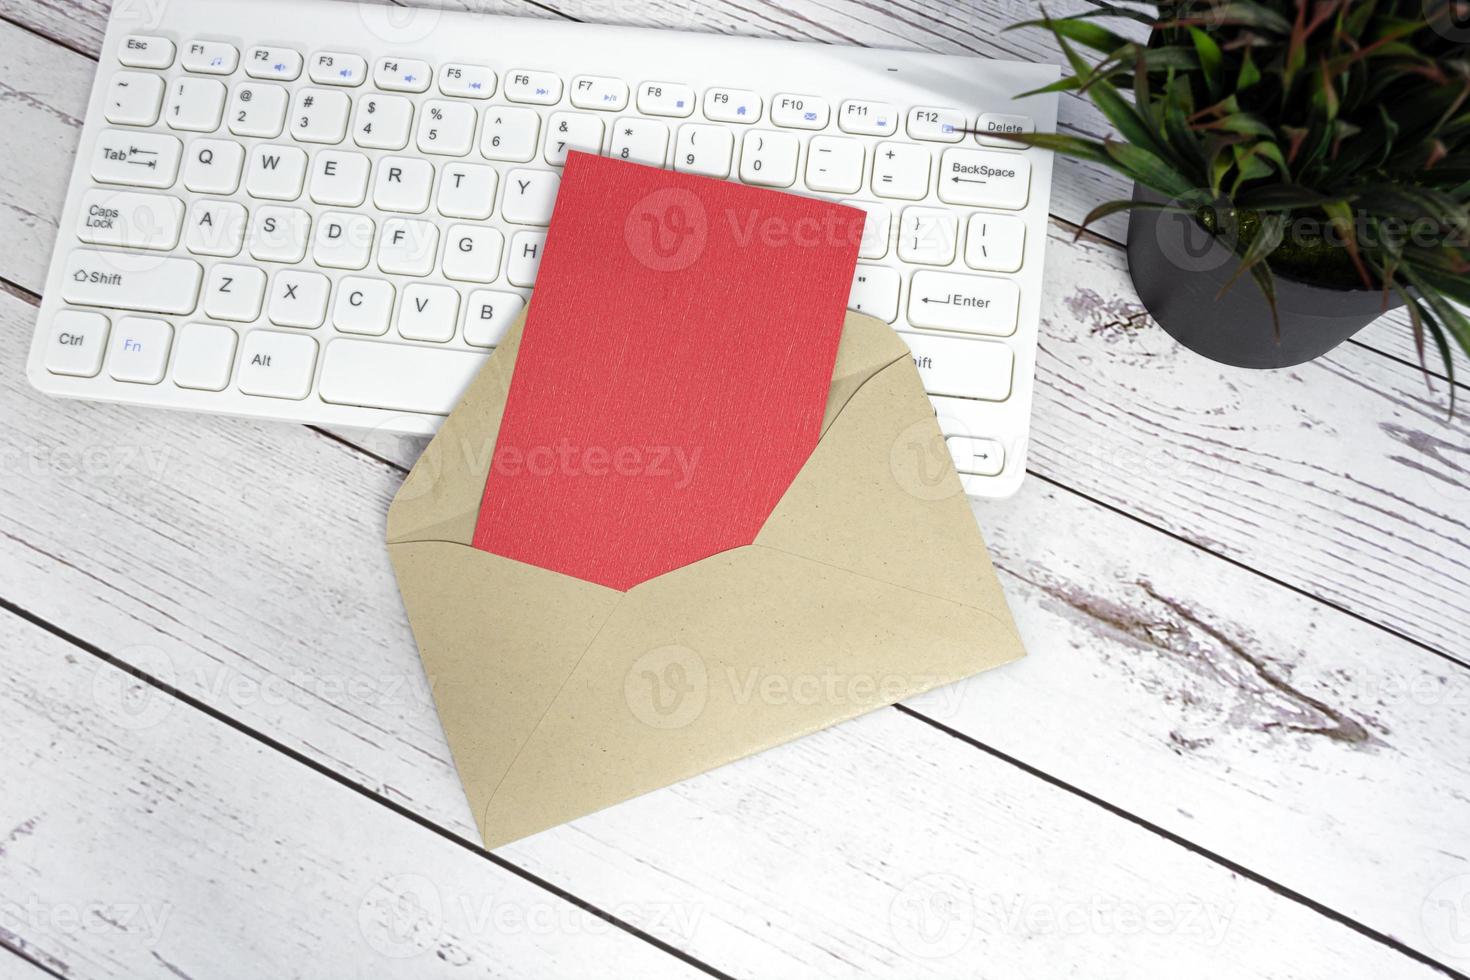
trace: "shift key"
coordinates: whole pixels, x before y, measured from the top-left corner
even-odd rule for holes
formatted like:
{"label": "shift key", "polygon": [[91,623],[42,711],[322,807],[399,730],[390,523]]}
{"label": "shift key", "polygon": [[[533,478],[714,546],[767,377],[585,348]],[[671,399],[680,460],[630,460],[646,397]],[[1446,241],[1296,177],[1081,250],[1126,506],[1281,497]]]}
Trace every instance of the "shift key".
{"label": "shift key", "polygon": [[67,257],[62,274],[62,295],[66,302],[73,305],[105,307],[134,311],[182,315],[192,312],[196,306],[202,275],[201,264],[189,259],[77,248]]}

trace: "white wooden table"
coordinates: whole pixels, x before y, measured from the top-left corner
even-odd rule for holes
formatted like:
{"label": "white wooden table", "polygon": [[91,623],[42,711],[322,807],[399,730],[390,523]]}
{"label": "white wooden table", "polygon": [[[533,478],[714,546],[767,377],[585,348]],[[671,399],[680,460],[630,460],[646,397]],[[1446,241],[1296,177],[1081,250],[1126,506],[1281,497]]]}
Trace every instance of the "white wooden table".
{"label": "white wooden table", "polygon": [[[478,847],[379,541],[385,507],[419,445],[318,430],[49,400],[28,388],[21,369],[107,12],[105,0],[0,0],[0,328],[8,354],[0,380],[0,714],[0,977],[585,976],[1399,978],[1465,975],[1470,958],[1470,422],[1446,419],[1446,382],[1427,392],[1403,321],[1387,318],[1318,363],[1270,374],[1224,370],[1181,351],[1144,315],[1125,277],[1121,217],[1074,242],[1075,224],[1095,202],[1125,191],[1114,176],[1067,161],[1056,176],[1031,466],[1023,492],[1007,502],[974,502],[1031,655],[1022,662],[488,853]],[[1044,35],[998,29],[1035,11],[1021,2],[814,0],[462,0],[488,11],[1056,61]],[[1069,131],[1102,133],[1097,113],[1069,98],[1062,117]]]}

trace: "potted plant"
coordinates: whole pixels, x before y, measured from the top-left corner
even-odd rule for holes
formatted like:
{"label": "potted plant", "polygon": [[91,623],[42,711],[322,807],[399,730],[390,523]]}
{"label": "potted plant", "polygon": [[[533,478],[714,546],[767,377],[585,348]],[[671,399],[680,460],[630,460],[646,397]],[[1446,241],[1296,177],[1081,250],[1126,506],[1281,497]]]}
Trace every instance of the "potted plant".
{"label": "potted plant", "polygon": [[[1470,353],[1470,322],[1457,306],[1470,300],[1470,0],[1167,0],[1130,6],[1104,2],[1071,17],[1043,17],[1017,26],[1049,28],[1070,63],[1072,74],[1049,88],[1086,93],[1123,138],[1099,141],[1058,134],[1017,135],[1023,142],[1102,164],[1134,180],[1135,195],[1094,208],[1083,225],[1124,209],[1133,211],[1127,244],[1131,275],[1145,306],[1164,329],[1188,347],[1224,364],[1279,368],[1324,354],[1392,306],[1407,305],[1423,364],[1426,336],[1432,339],[1453,382],[1452,345]],[[1236,285],[1247,274],[1259,288]],[[1099,55],[1084,59],[1079,45]]]}

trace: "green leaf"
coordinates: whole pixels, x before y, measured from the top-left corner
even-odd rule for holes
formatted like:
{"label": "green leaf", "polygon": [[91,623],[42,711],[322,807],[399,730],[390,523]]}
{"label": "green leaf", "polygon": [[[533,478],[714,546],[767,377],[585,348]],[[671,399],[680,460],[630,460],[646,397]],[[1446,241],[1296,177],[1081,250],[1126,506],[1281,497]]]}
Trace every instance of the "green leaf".
{"label": "green leaf", "polygon": [[1217,294],[1217,299],[1223,296],[1235,283],[1242,274],[1249,272],[1266,259],[1282,243],[1287,217],[1284,213],[1272,213],[1261,216],[1258,230],[1242,257],[1241,263]]}
{"label": "green leaf", "polygon": [[1373,288],[1373,282],[1362,260],[1358,246],[1352,206],[1345,201],[1335,201],[1322,204],[1321,208],[1328,216],[1334,228],[1341,237],[1363,282],[1367,288]]}
{"label": "green leaf", "polygon": [[1235,87],[1237,91],[1244,91],[1251,88],[1260,82],[1262,74],[1255,64],[1251,48],[1246,48],[1243,55],[1240,68]]}
{"label": "green leaf", "polygon": [[1221,65],[1224,57],[1219,46],[1208,34],[1196,27],[1190,27],[1189,30],[1201,68],[1206,80],[1211,99],[1219,99],[1222,93],[1222,76]]}
{"label": "green leaf", "polygon": [[1104,144],[1105,152],[1123,169],[1138,181],[1155,190],[1172,198],[1186,197],[1196,191],[1195,185],[1168,164],[1144,149],[1130,144],[1109,141]]}
{"label": "green leaf", "polygon": [[1131,42],[1102,26],[1082,17],[1070,16],[1062,18],[1054,18],[1048,17],[1019,23],[1012,27],[1044,27],[1049,29],[1055,34],[1106,54],[1112,53]]}

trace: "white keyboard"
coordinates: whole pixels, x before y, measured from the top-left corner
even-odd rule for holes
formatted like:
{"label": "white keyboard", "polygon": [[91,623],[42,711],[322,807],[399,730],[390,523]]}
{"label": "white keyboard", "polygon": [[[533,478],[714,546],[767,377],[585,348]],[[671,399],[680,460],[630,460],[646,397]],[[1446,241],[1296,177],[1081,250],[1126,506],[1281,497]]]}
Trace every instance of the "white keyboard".
{"label": "white keyboard", "polygon": [[1056,67],[946,56],[600,26],[323,0],[194,0],[163,5],[157,22],[140,23],[137,5],[117,4],[108,29],[27,367],[34,385],[57,395],[351,427],[432,433],[530,295],[566,152],[576,149],[853,204],[869,213],[850,306],[894,324],[910,345],[969,493],[989,497],[1013,493],[1024,475],[1051,175],[1051,154],[1015,148],[987,132],[1055,129],[1056,95],[1014,98],[1058,78]]}

